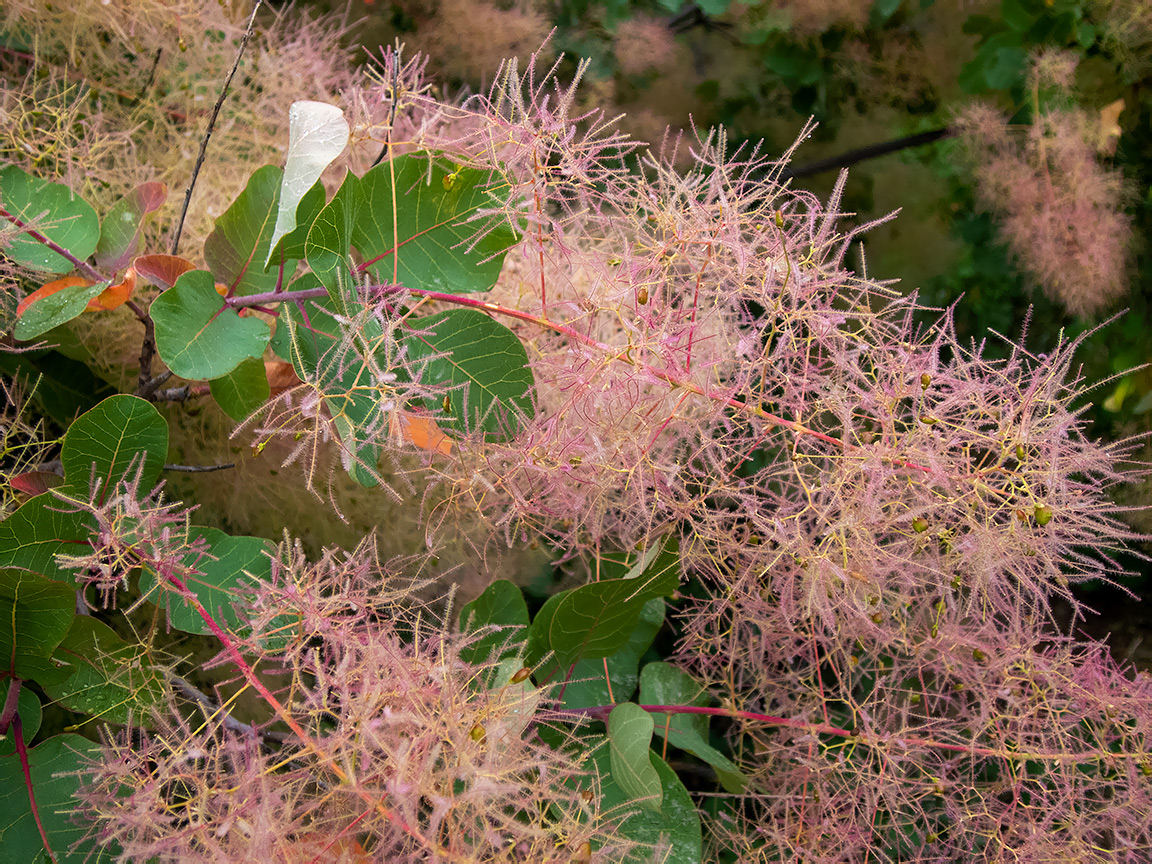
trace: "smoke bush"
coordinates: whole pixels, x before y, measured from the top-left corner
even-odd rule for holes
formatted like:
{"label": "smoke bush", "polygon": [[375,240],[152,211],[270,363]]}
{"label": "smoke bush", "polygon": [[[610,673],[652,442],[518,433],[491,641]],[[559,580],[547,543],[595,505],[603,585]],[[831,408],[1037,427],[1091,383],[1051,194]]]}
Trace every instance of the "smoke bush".
{"label": "smoke bush", "polygon": [[[1141,474],[1129,457],[1137,442],[1097,443],[1084,434],[1074,339],[1041,356],[1014,345],[1002,361],[956,339],[948,310],[930,310],[845,266],[846,254],[861,230],[841,231],[843,176],[827,202],[778,181],[788,158],[730,149],[720,133],[642,151],[597,114],[579,114],[575,92],[535,65],[505,64],[491,90],[459,104],[437,100],[422,80],[423,65],[386,52],[371,84],[346,92],[359,159],[371,142],[389,168],[404,154],[426,160],[428,186],[448,190],[464,168],[490,173],[493,193],[453,252],[475,250],[504,231],[516,238],[496,285],[481,298],[403,283],[395,248],[383,281],[361,260],[340,285],[342,307],[316,328],[303,293],[281,307],[276,326],[333,339],[337,346],[298,385],[271,398],[236,433],[258,449],[279,438],[314,489],[337,463],[367,485],[398,476],[390,491],[424,505],[427,547],[466,536],[480,559],[501,547],[537,544],[552,550],[569,583],[607,586],[644,573],[615,606],[664,600],[656,586],[670,569],[684,584],[676,600],[674,667],[712,701],[633,705],[641,714],[721,716],[727,756],[663,734],[741,788],[696,787],[707,860],[940,861],[1148,860],[1152,823],[1149,679],[1118,668],[1102,645],[1078,643],[1056,630],[1050,605],[1076,582],[1120,575],[1118,554],[1135,535],[1117,521],[1109,490]],[[565,596],[536,615],[554,614],[545,647],[450,618],[451,602],[417,602],[431,556],[381,562],[371,541],[349,553],[329,548],[312,561],[288,539],[267,559],[268,577],[236,589],[235,626],[224,627],[191,586],[227,544],[204,548],[179,508],[135,482],[55,497],[55,506],[91,520],[89,550],[57,560],[111,595],[140,567],[173,616],[183,602],[224,648],[214,662],[271,709],[250,725],[230,716],[224,691],[201,699],[166,668],[167,696],[106,738],[82,800],[94,836],[132,860],[616,861],[672,858],[676,845],[629,834],[629,819],[649,802],[639,792],[618,808],[598,793],[626,773],[616,712],[643,678],[614,693],[613,652],[563,654]],[[452,398],[470,386],[436,381],[413,345],[433,331],[427,309],[466,309],[506,324],[523,347],[534,384],[524,403],[450,428]],[[412,420],[434,417],[453,433],[423,445],[414,468]],[[579,705],[567,690],[608,682],[605,699]],[[605,720],[611,759],[584,733]],[[665,801],[663,830],[694,819]],[[586,639],[593,643],[615,608],[606,600]],[[642,768],[669,767],[643,747]],[[266,314],[267,297],[236,300]],[[359,420],[350,419],[356,398],[371,402]],[[691,153],[691,170],[676,169],[680,149]]]}

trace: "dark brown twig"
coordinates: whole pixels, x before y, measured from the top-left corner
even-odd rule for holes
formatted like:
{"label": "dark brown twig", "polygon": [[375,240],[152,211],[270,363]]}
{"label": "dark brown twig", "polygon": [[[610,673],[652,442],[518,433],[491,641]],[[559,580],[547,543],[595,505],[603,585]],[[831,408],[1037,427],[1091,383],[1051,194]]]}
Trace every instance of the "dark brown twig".
{"label": "dark brown twig", "polygon": [[162,470],[169,471],[191,473],[208,473],[235,468],[235,463],[221,463],[223,464],[198,466],[174,464],[165,464]]}
{"label": "dark brown twig", "polygon": [[206,154],[206,149],[216,121],[228,92],[232,80],[239,66],[245,49],[253,31],[256,16],[264,0],[256,0],[232,68],[227,76],[209,119],[208,123],[192,173],[179,218],[176,224],[170,251],[171,255],[176,255],[183,226],[196,182]]}
{"label": "dark brown twig", "polygon": [[781,180],[806,177],[851,166],[867,160],[914,147],[923,146],[930,143],[955,136],[956,130],[951,126],[933,130],[861,147],[825,159],[819,160],[794,168],[784,168],[781,173]]}

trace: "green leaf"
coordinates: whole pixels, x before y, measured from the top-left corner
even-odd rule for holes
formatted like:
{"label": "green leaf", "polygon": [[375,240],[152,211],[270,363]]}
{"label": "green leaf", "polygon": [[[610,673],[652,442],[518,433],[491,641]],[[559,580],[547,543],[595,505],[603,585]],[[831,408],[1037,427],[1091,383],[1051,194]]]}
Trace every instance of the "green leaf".
{"label": "green leaf", "polygon": [[[515,654],[516,644],[524,642],[529,621],[528,609],[521,591],[515,584],[507,580],[495,581],[476,599],[462,607],[459,617],[460,630],[475,633],[485,628],[495,627],[499,629],[487,633],[461,651],[461,657],[465,662],[476,664],[486,663],[490,659],[504,659]],[[499,655],[494,654],[500,648],[505,648]]]}
{"label": "green leaf", "polygon": [[94,479],[99,485],[101,503],[123,481],[133,481],[140,469],[138,494],[147,494],[155,487],[167,456],[168,446],[168,430],[166,422],[153,405],[142,399],[127,394],[117,394],[105,400],[75,421],[66,434],[62,445],[61,458],[65,474],[64,491],[77,497],[88,498]]}
{"label": "green leaf", "polygon": [[68,356],[55,348],[15,353],[0,352],[0,373],[11,378],[21,377],[26,383],[26,393],[35,385],[35,390],[31,394],[40,410],[64,429],[77,417],[117,391],[94,374],[88,365]]}
{"label": "green leaf", "polygon": [[1006,90],[1021,80],[1027,65],[1027,52],[1019,46],[1007,46],[999,49],[992,54],[985,66],[984,75],[989,88],[996,90]]}
{"label": "green leaf", "polygon": [[[533,619],[528,631],[525,649],[525,660],[527,665],[535,667],[552,651],[550,632],[556,613],[564,599],[570,594],[572,590],[566,590],[557,593],[548,598]],[[539,670],[538,680],[549,679],[557,666],[553,664],[546,669]]]}
{"label": "green leaf", "polygon": [[161,357],[174,374],[189,380],[213,379],[224,375],[236,368],[245,358],[261,358],[269,340],[270,331],[266,322],[254,317],[241,318],[235,310],[226,306],[215,289],[212,274],[197,270],[183,274],[174,286],[161,294],[153,301],[150,311],[155,326],[156,344]]}
{"label": "green leaf", "polygon": [[62,680],[72,674],[72,669],[60,666],[52,661],[52,654],[67,632],[75,613],[76,603],[75,589],[70,585],[22,570],[4,569],[0,571],[0,664],[0,671],[7,675],[33,680],[43,684]]}
{"label": "green leaf", "polygon": [[168,190],[165,184],[157,182],[147,182],[138,186],[111,206],[101,223],[100,236],[95,252],[95,260],[98,265],[113,270],[118,270],[126,265],[139,250],[144,216],[158,209],[166,201]]}
{"label": "green leaf", "polygon": [[[33,740],[42,723],[43,713],[39,698],[35,692],[26,687],[22,687],[18,696],[17,711],[21,719],[23,735],[25,743]],[[0,736],[0,757],[8,756],[15,752],[15,740],[10,728],[7,733]],[[0,763],[11,761],[0,758]]]}
{"label": "green leaf", "polygon": [[74,670],[73,674],[63,682],[43,685],[44,692],[57,703],[71,710],[95,716],[107,722],[122,724],[131,720],[137,724],[146,722],[149,708],[160,703],[166,690],[163,677],[152,667],[148,647],[123,641],[108,625],[91,616],[78,614],[52,657],[56,662]]}
{"label": "green leaf", "polygon": [[329,290],[329,295],[336,303],[335,308],[349,315],[356,305],[352,274],[351,243],[353,228],[363,206],[363,195],[360,188],[360,179],[349,172],[332,200],[317,215],[308,232],[305,244],[305,253],[308,265],[319,280]]}
{"label": "green leaf", "polygon": [[[41,180],[32,176],[15,166],[11,165],[0,171],[0,206],[8,215],[0,214],[0,222],[22,223],[37,231],[82,262],[96,250],[100,234],[99,219],[94,209],[66,186]],[[24,231],[13,236],[3,253],[17,263],[33,269],[56,274],[70,273],[74,268],[73,263]]]}
{"label": "green leaf", "polygon": [[316,387],[347,451],[355,455],[347,472],[362,485],[370,487],[379,482],[373,474],[380,448],[372,442],[379,436],[377,431],[387,423],[388,383],[375,380],[373,369],[388,371],[396,361],[396,345],[377,320],[366,315],[354,320],[351,326],[342,325],[329,310],[338,302],[329,297],[322,302],[309,300],[304,305],[307,316],[293,303],[278,320],[278,331],[283,329],[285,336],[277,341],[281,351],[288,345],[291,359],[299,377]]}
{"label": "green leaf", "polygon": [[[271,573],[271,561],[267,553],[272,551],[272,544],[263,538],[229,535],[215,528],[192,526],[188,538],[189,545],[201,537],[207,544],[207,552],[190,552],[182,559],[185,565],[198,571],[197,575],[186,579],[186,585],[209,614],[227,631],[237,632],[244,628],[238,604],[250,593],[253,582],[269,580]],[[184,632],[207,635],[212,632],[195,607],[167,582],[161,585],[153,570],[145,569],[140,578],[140,591],[147,596],[156,591],[154,599],[158,606],[168,610],[170,625]]]}
{"label": "green leaf", "polygon": [[508,440],[515,435],[520,415],[530,419],[534,414],[532,391],[534,381],[524,346],[512,331],[475,309],[452,309],[415,320],[412,325],[416,331],[405,340],[414,365],[419,367],[423,360],[422,383],[447,387],[450,411],[434,415],[439,426],[466,432],[483,431],[487,440]]}
{"label": "green leaf", "polygon": [[[713,767],[726,791],[735,794],[743,793],[748,780],[733,762],[709,744],[708,717],[704,715],[683,713],[670,715],[659,713],[653,715],[656,734],[667,737],[669,743],[695,756]],[[705,689],[692,677],[672,665],[660,662],[646,664],[641,673],[639,703],[645,705],[707,706],[711,700]]]}
{"label": "green leaf", "polygon": [[92,531],[92,517],[87,513],[63,512],[63,503],[50,492],[30,499],[0,525],[0,566],[23,569],[75,586],[75,575],[73,571],[58,567],[55,559],[58,554],[82,554],[90,551],[89,541]]}
{"label": "green leaf", "polygon": [[696,4],[704,14],[711,17],[715,17],[724,14],[727,10],[730,4],[730,0],[697,0]]}
{"label": "green leaf", "polygon": [[1027,0],[1001,0],[1001,17],[1008,26],[1014,30],[1023,33],[1031,27],[1043,10]]}
{"label": "green leaf", "polygon": [[264,269],[275,224],[282,177],[281,168],[266,164],[251,175],[246,187],[227,210],[216,221],[214,229],[204,243],[204,257],[214,281],[227,284],[234,295],[244,295],[274,290],[279,277],[277,272],[266,273]]}
{"label": "green leaf", "polygon": [[635,563],[625,578],[604,580],[577,588],[566,595],[555,611],[548,633],[549,643],[560,665],[566,667],[581,658],[609,657],[623,647],[631,636],[643,606],[651,599],[670,596],[678,586],[678,545],[674,542],[654,542]]}
{"label": "green leaf", "polygon": [[502,207],[501,195],[506,194],[497,173],[468,168],[453,169],[445,160],[405,154],[368,171],[360,181],[367,212],[354,222],[351,237],[375,282],[457,294],[485,291],[494,286],[503,265],[504,252],[516,242],[517,234],[494,216],[477,218],[482,209]]}
{"label": "green leaf", "polygon": [[964,66],[958,80],[966,92],[974,93],[989,90],[1007,89],[1021,80],[1027,63],[1027,55],[1020,43],[1020,35],[1009,30],[991,34],[979,48],[975,57]]}
{"label": "green leaf", "polygon": [[12,332],[16,339],[25,341],[34,339],[58,326],[74,319],[84,312],[89,301],[101,293],[110,283],[101,282],[90,286],[81,284],[70,286],[36,300],[26,307],[16,321]]}
{"label": "green leaf", "polygon": [[209,382],[210,392],[223,411],[233,420],[238,423],[243,421],[266,402],[271,392],[264,364],[261,360],[254,358],[247,358],[228,374]]}
{"label": "green leaf", "polygon": [[643,808],[659,812],[662,798],[662,788],[659,775],[651,760],[652,755],[650,748],[654,725],[652,717],[635,703],[627,702],[618,705],[611,711],[608,721],[608,733],[611,769],[613,778],[630,799],[637,801]]}
{"label": "green leaf", "polygon": [[[277,216],[270,245],[273,252],[283,237],[297,229],[299,206],[309,193],[318,187],[321,174],[344,150],[350,137],[350,129],[342,111],[332,104],[311,101],[299,101],[292,104],[289,110],[289,148],[280,193]],[[271,251],[264,266],[272,261]],[[323,192],[321,188],[321,205],[323,201]]]}
{"label": "green leaf", "polygon": [[[99,841],[92,831],[92,826],[75,820],[77,793],[82,785],[92,782],[86,774],[101,757],[100,746],[74,733],[50,738],[28,751],[32,789],[35,796],[38,814],[57,864],[96,864],[113,861],[116,856],[115,847]],[[25,864],[42,864],[49,859],[35,821],[21,765],[17,758],[4,758],[0,763],[0,860]]]}
{"label": "green leaf", "polygon": [[619,834],[640,844],[643,848],[624,860],[620,864],[638,864],[651,861],[651,849],[663,843],[668,851],[661,859],[662,864],[701,864],[703,853],[703,841],[699,813],[683,784],[672,769],[657,754],[649,752],[650,762],[658,774],[661,786],[661,805],[658,812],[638,806],[634,796],[623,788],[612,768],[611,754],[603,736],[586,736],[583,741],[591,755],[589,759],[599,776],[599,784],[586,780],[581,783],[586,792],[600,795],[596,813],[624,814],[617,830]]}
{"label": "green leaf", "polygon": [[[639,662],[650,647],[664,621],[666,604],[662,598],[650,599],[641,609],[639,618],[627,643],[618,651],[606,658],[596,659],[582,659],[576,662],[563,689],[561,706],[567,709],[585,708],[629,700],[635,691],[639,678]],[[605,680],[605,663],[607,667],[607,680]]]}

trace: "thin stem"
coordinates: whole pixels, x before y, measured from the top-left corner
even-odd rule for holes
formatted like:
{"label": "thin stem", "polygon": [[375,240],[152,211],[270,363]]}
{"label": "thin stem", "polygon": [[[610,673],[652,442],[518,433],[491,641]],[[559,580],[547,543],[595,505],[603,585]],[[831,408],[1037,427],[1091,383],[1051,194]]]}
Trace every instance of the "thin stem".
{"label": "thin stem", "polygon": [[220,464],[195,466],[197,465],[165,464],[163,470],[168,471],[190,473],[208,473],[235,468],[235,463],[224,463]]}
{"label": "thin stem", "polygon": [[[695,714],[748,720],[772,726],[791,728],[815,734],[832,735],[850,739],[852,743],[878,748],[882,745],[894,746],[905,750],[920,747],[977,756],[1023,762],[1033,760],[1088,762],[1106,758],[1144,758],[1141,753],[1077,752],[1005,750],[978,746],[953,744],[932,739],[894,735],[881,738],[823,723],[816,723],[741,710],[706,706],[640,704],[640,708],[652,714]],[[564,708],[548,712],[555,716],[578,715],[605,721],[615,705],[602,705],[585,708]]]}
{"label": "thin stem", "polygon": [[[772,414],[749,402],[709,392],[676,373],[656,367],[632,357],[630,348],[621,351],[612,346],[589,337],[569,326],[547,318],[474,298],[441,292],[390,285],[365,286],[366,291],[381,293],[403,293],[525,321],[565,336],[579,343],[610,355],[616,360],[630,365],[675,388],[679,388],[751,415],[772,424],[834,445],[846,451],[855,450],[854,446],[839,439],[812,429],[800,423]],[[894,464],[932,474],[929,467],[895,458]]]}
{"label": "thin stem", "polygon": [[45,850],[52,862],[56,864],[57,859],[50,846],[47,835],[40,816],[32,783],[30,765],[26,745],[24,740],[21,720],[18,713],[13,716],[12,725],[15,747],[19,757],[29,799],[31,811]]}
{"label": "thin stem", "polygon": [[206,149],[216,121],[229,89],[232,80],[240,64],[244,51],[253,32],[256,15],[263,4],[263,0],[256,0],[233,65],[226,79],[210,116],[185,196],[181,212],[175,227],[170,253],[176,256],[182,231],[195,185],[206,154]]}
{"label": "thin stem", "polygon": [[64,248],[14,215],[4,208],[0,206],[0,216],[9,221],[38,242],[44,245],[73,264],[74,268],[84,274],[85,277],[95,282],[108,282],[108,277],[86,262],[80,259]]}
{"label": "thin stem", "polygon": [[819,160],[794,168],[784,168],[781,173],[781,182],[785,181],[789,178],[802,178],[848,167],[875,158],[915,147],[922,146],[955,136],[958,131],[953,127],[944,127],[858,148],[825,159]]}
{"label": "thin stem", "polygon": [[17,713],[19,695],[21,691],[23,682],[21,678],[14,676],[10,679],[3,707],[0,711],[0,736],[6,735]]}
{"label": "thin stem", "polygon": [[323,287],[309,289],[293,290],[276,290],[242,296],[226,297],[223,301],[226,306],[234,309],[256,307],[269,303],[292,302],[300,302],[305,300],[322,298],[328,296],[328,289]]}

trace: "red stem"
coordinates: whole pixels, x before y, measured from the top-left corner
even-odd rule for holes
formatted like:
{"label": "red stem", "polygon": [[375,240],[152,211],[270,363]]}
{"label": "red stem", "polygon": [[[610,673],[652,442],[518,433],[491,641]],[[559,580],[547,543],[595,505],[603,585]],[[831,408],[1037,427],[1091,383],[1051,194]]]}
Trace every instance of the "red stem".
{"label": "red stem", "polygon": [[18,712],[12,719],[15,748],[19,756],[27,790],[32,814],[43,844],[44,849],[54,864],[58,861],[50,846],[48,838],[39,813],[31,778],[29,759],[22,731],[22,724]]}

